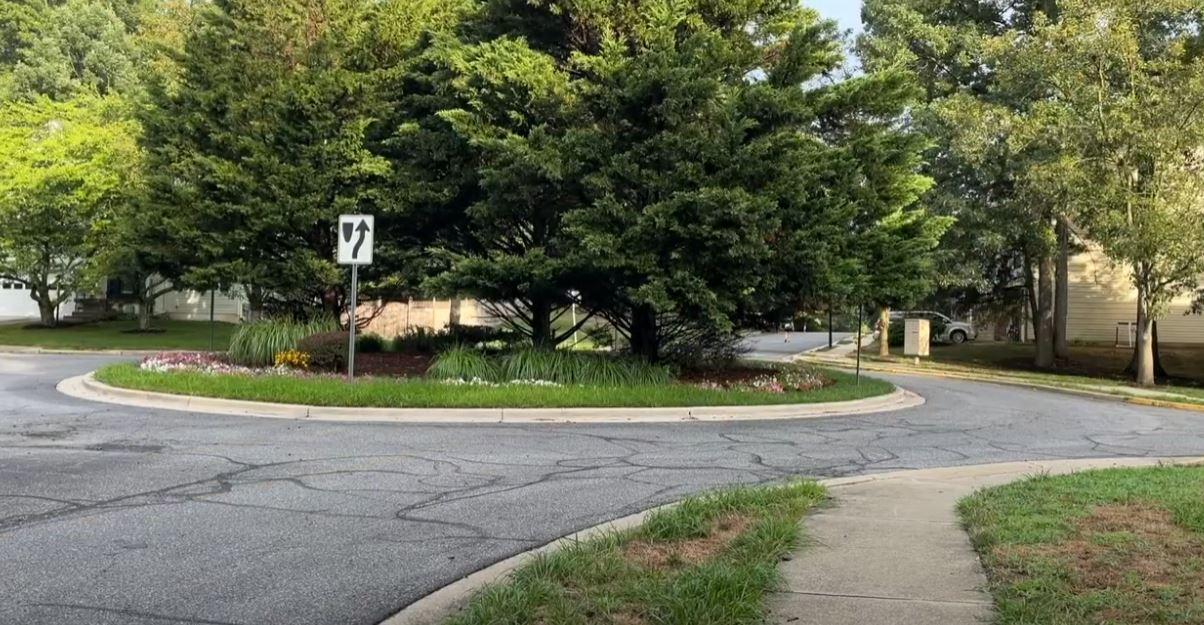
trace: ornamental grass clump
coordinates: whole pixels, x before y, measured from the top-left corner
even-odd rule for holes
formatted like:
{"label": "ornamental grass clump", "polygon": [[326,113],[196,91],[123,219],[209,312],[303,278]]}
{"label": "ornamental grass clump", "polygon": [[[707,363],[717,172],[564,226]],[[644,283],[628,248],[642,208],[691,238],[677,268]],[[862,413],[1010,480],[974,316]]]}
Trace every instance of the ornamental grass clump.
{"label": "ornamental grass clump", "polygon": [[451,380],[495,382],[499,381],[499,372],[492,360],[480,351],[465,346],[456,346],[441,352],[435,359],[427,371],[427,377],[444,380]]}
{"label": "ornamental grass clump", "polygon": [[672,375],[668,368],[645,363],[639,360],[577,351],[525,349],[492,356],[475,349],[459,346],[441,352],[428,371],[428,377],[446,380],[477,380],[505,383],[520,381],[526,384],[544,382],[568,386],[655,386],[671,383]]}
{"label": "ornamental grass clump", "polygon": [[298,321],[291,319],[273,319],[244,324],[237,329],[231,339],[228,355],[231,362],[250,367],[270,367],[274,365],[276,355],[287,350],[298,348],[298,343],[306,337],[316,334],[338,330],[338,322],[329,316],[307,321]]}

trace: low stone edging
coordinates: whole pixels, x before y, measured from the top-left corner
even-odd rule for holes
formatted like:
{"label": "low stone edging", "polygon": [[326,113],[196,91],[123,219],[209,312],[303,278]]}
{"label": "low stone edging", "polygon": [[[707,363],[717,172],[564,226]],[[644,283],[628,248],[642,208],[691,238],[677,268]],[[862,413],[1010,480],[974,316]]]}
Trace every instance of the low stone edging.
{"label": "low stone edging", "polygon": [[924,404],[924,398],[900,387],[890,394],[855,401],[785,405],[654,408],[369,408],[325,407],[200,397],[118,388],[100,382],[90,373],[61,381],[57,388],[66,395],[86,400],[137,407],[241,416],[350,422],[421,423],[620,423],[704,422],[808,419],[869,414],[906,409]]}
{"label": "low stone edging", "polygon": [[[538,555],[554,551],[568,544],[638,527],[650,513],[676,505],[671,503],[575,532],[538,548],[515,555],[469,575],[419,599],[383,621],[380,625],[440,625],[464,607],[474,595],[490,585],[503,581],[506,576]],[[836,488],[869,482],[905,479],[951,479],[1014,475],[1060,474],[1094,469],[1151,467],[1165,464],[1174,465],[1204,464],[1204,457],[1137,458],[1123,457],[1010,462],[927,469],[894,471],[876,474],[819,480],[825,487]]]}

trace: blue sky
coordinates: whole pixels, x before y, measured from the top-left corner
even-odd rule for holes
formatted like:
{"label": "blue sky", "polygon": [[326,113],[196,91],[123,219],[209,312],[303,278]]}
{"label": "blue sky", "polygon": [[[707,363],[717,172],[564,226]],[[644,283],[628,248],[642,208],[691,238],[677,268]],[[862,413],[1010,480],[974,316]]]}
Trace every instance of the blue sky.
{"label": "blue sky", "polygon": [[841,25],[842,29],[852,29],[859,32],[861,28],[860,19],[861,0],[806,0],[805,4],[817,9],[825,18],[836,19]]}

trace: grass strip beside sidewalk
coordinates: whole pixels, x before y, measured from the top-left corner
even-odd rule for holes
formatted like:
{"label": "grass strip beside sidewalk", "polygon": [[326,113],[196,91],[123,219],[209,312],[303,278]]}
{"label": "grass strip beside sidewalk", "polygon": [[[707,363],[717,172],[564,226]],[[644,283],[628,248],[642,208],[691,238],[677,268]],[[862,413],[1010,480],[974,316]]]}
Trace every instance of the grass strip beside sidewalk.
{"label": "grass strip beside sidewalk", "polygon": [[[30,327],[26,324],[0,324],[0,345],[70,350],[208,350],[210,345],[210,323],[202,321],[155,320],[153,324],[154,332],[137,332],[137,320],[117,320],[75,325],[66,325],[55,328]],[[218,322],[213,325],[214,349],[224,351],[228,345],[236,325]]]}
{"label": "grass strip beside sidewalk", "polygon": [[1053,477],[1040,476],[977,493],[961,502],[958,509],[986,568],[997,604],[1000,625],[1042,624],[1047,625],[1147,624],[1186,625],[1204,624],[1204,492],[1204,466],[1114,469]]}
{"label": "grass strip beside sidewalk", "polygon": [[836,371],[825,371],[836,383],[814,391],[777,393],[755,391],[710,389],[682,383],[648,386],[564,386],[558,387],[519,385],[489,386],[453,385],[426,379],[364,378],[349,384],[345,379],[334,377],[247,376],[188,372],[158,372],[141,370],[137,365],[125,363],[104,367],[96,372],[96,379],[103,383],[122,388],[203,397],[333,407],[434,408],[513,408],[676,407],[804,404],[855,400],[890,394],[895,387],[888,382],[864,377],[859,386],[848,373]]}
{"label": "grass strip beside sidewalk", "polygon": [[796,482],[783,486],[731,489],[685,500],[681,505],[653,512],[639,528],[572,544],[554,552],[539,555],[500,584],[484,589],[449,625],[754,625],[765,620],[765,597],[778,586],[778,562],[799,545],[801,537],[800,519],[826,495],[823,487],[813,482]]}

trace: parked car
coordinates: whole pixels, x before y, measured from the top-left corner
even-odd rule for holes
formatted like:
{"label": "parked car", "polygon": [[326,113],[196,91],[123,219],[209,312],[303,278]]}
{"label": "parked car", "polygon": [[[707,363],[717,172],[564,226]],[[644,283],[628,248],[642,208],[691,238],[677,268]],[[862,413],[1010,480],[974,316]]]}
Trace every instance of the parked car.
{"label": "parked car", "polygon": [[891,316],[892,326],[896,323],[902,324],[905,319],[912,318],[923,318],[931,321],[931,341],[953,344],[960,344],[977,339],[977,332],[970,322],[957,321],[941,313],[932,311],[892,311]]}

